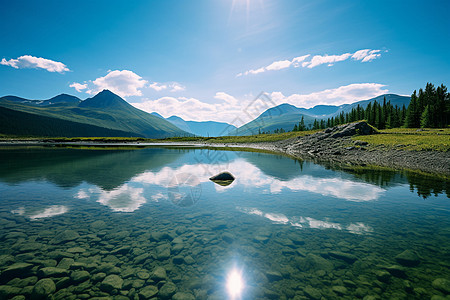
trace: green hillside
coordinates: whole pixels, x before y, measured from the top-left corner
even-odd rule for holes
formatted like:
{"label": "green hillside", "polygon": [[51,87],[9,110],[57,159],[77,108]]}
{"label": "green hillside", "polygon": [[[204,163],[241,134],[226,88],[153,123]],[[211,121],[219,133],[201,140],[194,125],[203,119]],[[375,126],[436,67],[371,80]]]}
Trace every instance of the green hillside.
{"label": "green hillside", "polygon": [[36,136],[59,137],[63,136],[68,137],[94,137],[98,136],[111,137],[129,137],[136,136],[135,133],[109,129],[97,126],[75,122],[49,117],[13,110],[0,106],[0,133],[8,135],[31,136]]}
{"label": "green hillside", "polygon": [[[110,130],[114,130],[128,133],[120,136],[130,136],[129,132],[134,136],[142,136],[150,138],[162,138],[174,136],[185,136],[189,134],[167,121],[133,107],[121,98],[108,90],[104,90],[95,96],[79,103],[59,105],[38,106],[26,103],[8,100],[6,97],[0,99],[0,106],[17,111],[49,118],[57,119],[101,127]],[[14,124],[22,122],[20,119],[11,120]],[[0,126],[0,132],[4,131]],[[68,136],[66,133],[61,136]]]}

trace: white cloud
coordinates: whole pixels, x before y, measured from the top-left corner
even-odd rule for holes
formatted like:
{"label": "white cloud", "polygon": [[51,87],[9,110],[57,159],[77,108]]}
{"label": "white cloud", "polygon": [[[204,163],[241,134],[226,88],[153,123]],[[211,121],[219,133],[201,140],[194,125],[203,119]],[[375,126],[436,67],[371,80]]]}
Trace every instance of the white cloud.
{"label": "white cloud", "polygon": [[46,70],[50,72],[55,72],[62,73],[68,71],[70,71],[65,64],[47,59],[39,57],[35,57],[30,55],[25,55],[17,58],[18,59],[14,59],[6,60],[4,57],[0,62],[0,64],[3,65],[10,66],[17,69],[30,68],[38,68]]}
{"label": "white cloud", "polygon": [[167,87],[167,85],[165,85],[155,82],[152,83],[148,86],[158,92],[166,89]]}
{"label": "white cloud", "polygon": [[269,65],[264,69],[268,70],[279,70],[287,68],[291,66],[292,62],[289,60],[284,60],[280,61],[276,61]]}
{"label": "white cloud", "polygon": [[138,75],[133,72],[129,70],[110,70],[107,75],[98,78],[92,81],[82,84],[74,82],[69,86],[74,88],[79,92],[84,90],[87,94],[94,95],[103,90],[107,89],[118,95],[122,97],[133,96],[142,96],[142,92],[141,89],[145,87],[148,82]]}
{"label": "white cloud", "polygon": [[328,66],[332,66],[335,62],[338,62],[346,60],[353,55],[350,53],[344,53],[346,54],[338,55],[326,55],[322,56],[320,55],[316,55],[312,58],[310,62],[306,62],[301,65],[304,67],[312,68],[323,64],[328,64]]}
{"label": "white cloud", "polygon": [[176,92],[185,91],[186,88],[180,84],[175,82],[173,83],[172,83],[168,86],[172,89],[169,91],[173,92]]}
{"label": "white cloud", "polygon": [[272,92],[266,100],[264,97],[257,98],[262,100],[254,100],[254,96],[250,96],[239,99],[224,92],[217,92],[212,103],[207,103],[194,98],[178,97],[162,97],[155,100],[145,99],[143,103],[130,103],[138,108],[151,113],[155,111],[165,117],[176,115],[186,120],[200,121],[211,120],[231,123],[237,126],[241,126],[257,117],[268,108],[284,103],[288,103],[300,107],[309,108],[318,105],[339,105],[352,103],[358,101],[372,98],[389,92],[383,84],[371,83],[356,83],[332,89],[328,89],[308,94],[294,94],[286,96],[280,92]]}
{"label": "white cloud", "polygon": [[362,50],[356,51],[352,56],[353,59],[362,61],[363,62],[369,62],[381,56],[382,55],[378,52],[381,52],[381,50],[376,50],[364,49]]}
{"label": "white cloud", "polygon": [[82,84],[74,82],[75,83],[73,83],[68,87],[72,87],[75,88],[78,92],[82,92],[83,90],[87,89],[87,84]]}
{"label": "white cloud", "polygon": [[256,69],[250,70],[243,72],[237,74],[236,77],[240,77],[246,75],[252,74],[253,75],[267,71],[271,71],[285,69],[291,67],[297,68],[301,66],[302,67],[313,68],[320,65],[325,64],[329,66],[333,66],[337,62],[345,61],[351,57],[355,60],[363,62],[369,62],[381,56],[381,50],[362,49],[364,50],[359,50],[353,53],[346,53],[338,55],[317,55],[313,56],[311,60],[307,61],[305,60],[312,55],[309,54],[293,58],[292,60],[284,60],[276,61],[267,66]]}

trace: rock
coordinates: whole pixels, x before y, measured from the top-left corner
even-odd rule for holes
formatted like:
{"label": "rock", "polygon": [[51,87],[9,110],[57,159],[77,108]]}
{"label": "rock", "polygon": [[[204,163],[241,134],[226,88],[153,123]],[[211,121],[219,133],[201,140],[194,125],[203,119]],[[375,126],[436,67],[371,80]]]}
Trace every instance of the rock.
{"label": "rock", "polygon": [[69,253],[82,253],[86,251],[86,249],[79,247],[73,247],[66,250]]}
{"label": "rock", "polygon": [[105,278],[100,285],[100,289],[107,292],[110,292],[115,289],[120,290],[122,287],[123,283],[123,279],[117,275],[113,274],[114,275],[109,275],[106,277]]}
{"label": "rock", "polygon": [[159,260],[164,260],[169,258],[171,254],[171,248],[169,244],[163,244],[158,246],[157,246],[155,250],[156,250],[156,258]]}
{"label": "rock", "polygon": [[174,264],[183,264],[184,262],[184,257],[180,255],[178,256],[174,256],[172,260]]}
{"label": "rock", "polygon": [[301,258],[299,257],[296,259],[298,268],[303,271],[314,270],[320,270],[331,271],[333,268],[333,264],[329,261],[319,256],[312,254],[308,254],[305,258]]}
{"label": "rock", "polygon": [[90,228],[95,231],[103,229],[106,227],[106,223],[105,222],[101,220],[97,220],[90,224]]}
{"label": "rock", "polygon": [[351,264],[357,260],[357,257],[351,254],[342,252],[335,251],[331,251],[327,253],[332,257],[340,259],[346,262]]}
{"label": "rock", "polygon": [[97,273],[93,275],[91,279],[92,279],[92,281],[96,282],[102,280],[106,277],[106,274],[101,272],[99,273]]}
{"label": "rock", "polygon": [[175,284],[171,282],[166,282],[160,289],[158,295],[161,299],[170,299],[176,292],[177,288]]}
{"label": "rock", "polygon": [[443,278],[436,278],[432,283],[433,288],[434,288],[446,294],[450,294],[450,280]]}
{"label": "rock", "polygon": [[227,224],[228,225],[226,221],[221,220],[217,220],[217,221],[212,222],[211,227],[213,230],[218,230],[227,228]]}
{"label": "rock", "polygon": [[143,288],[139,293],[139,298],[143,300],[144,299],[149,299],[156,295],[158,292],[158,288],[155,286],[151,286],[151,285]]}
{"label": "rock", "polygon": [[389,272],[383,271],[377,271],[376,274],[377,279],[382,282],[386,283],[390,281],[391,275]]}
{"label": "rock", "polygon": [[314,288],[310,286],[308,286],[303,290],[305,294],[305,295],[309,297],[310,299],[319,300],[323,297],[322,296],[321,292],[317,289]]}
{"label": "rock", "polygon": [[63,269],[55,267],[47,267],[40,269],[38,272],[38,276],[41,277],[61,277],[66,276],[68,275],[68,271],[65,269]]}
{"label": "rock", "polygon": [[420,264],[420,259],[416,253],[410,250],[406,250],[396,256],[395,258],[397,261],[399,263],[404,266],[411,267],[412,267],[416,266]]}
{"label": "rock", "polygon": [[168,233],[164,232],[152,232],[150,236],[150,239],[153,241],[159,242],[163,240],[172,240],[171,236]]}
{"label": "rock", "polygon": [[73,271],[70,277],[74,282],[79,283],[77,282],[82,282],[89,279],[90,277],[90,276],[89,272],[83,270]]}
{"label": "rock", "polygon": [[266,276],[270,282],[281,280],[283,277],[280,272],[276,271],[269,271],[265,273]]}
{"label": "rock", "polygon": [[406,271],[404,267],[397,265],[393,265],[385,268],[391,275],[401,278],[406,278]]}
{"label": "rock", "polygon": [[173,294],[172,300],[195,300],[195,299],[194,295],[190,294],[191,293],[181,292],[177,292],[174,296]]}
{"label": "rock", "polygon": [[31,297],[33,299],[45,299],[50,297],[48,296],[56,291],[56,286],[52,279],[48,278],[45,278],[40,280],[33,286]]}
{"label": "rock", "polygon": [[50,242],[50,244],[59,244],[74,240],[80,237],[78,233],[76,231],[72,230],[66,230],[56,235]]}
{"label": "rock", "polygon": [[0,276],[1,279],[7,279],[16,277],[25,277],[29,272],[33,266],[32,264],[26,263],[16,263],[12,265],[3,270]]}
{"label": "rock", "polygon": [[377,133],[377,131],[371,126],[366,122],[354,122],[356,123],[352,123],[344,125],[337,126],[337,127],[332,129],[338,131],[331,135],[332,138],[336,138],[340,137],[351,136],[358,134],[359,135],[368,135]]}
{"label": "rock", "polygon": [[70,258],[62,258],[60,262],[58,263],[57,268],[64,269],[70,269],[70,266],[75,262],[74,259]]}
{"label": "rock", "polygon": [[149,278],[150,278],[150,274],[146,271],[140,271],[136,273],[136,274],[139,279],[146,280]]}
{"label": "rock", "polygon": [[194,258],[191,257],[193,256],[187,255],[188,256],[184,257],[184,262],[189,265],[194,264],[195,262]]}
{"label": "rock", "polygon": [[231,184],[235,179],[235,178],[231,173],[227,172],[223,172],[221,173],[216,175],[209,178],[213,182],[222,186],[227,186]]}
{"label": "rock", "polygon": [[233,243],[234,239],[235,239],[234,235],[233,235],[229,233],[225,233],[222,235],[222,239],[226,242],[230,244]]}
{"label": "rock", "polygon": [[341,296],[345,295],[346,293],[347,295],[347,288],[343,286],[333,286],[332,289],[332,291]]}
{"label": "rock", "polygon": [[11,298],[16,295],[20,293],[22,289],[21,288],[8,285],[0,285],[0,299],[7,299]]}
{"label": "rock", "polygon": [[151,275],[150,276],[153,280],[158,281],[165,280],[167,277],[166,270],[162,267],[156,267],[153,271]]}

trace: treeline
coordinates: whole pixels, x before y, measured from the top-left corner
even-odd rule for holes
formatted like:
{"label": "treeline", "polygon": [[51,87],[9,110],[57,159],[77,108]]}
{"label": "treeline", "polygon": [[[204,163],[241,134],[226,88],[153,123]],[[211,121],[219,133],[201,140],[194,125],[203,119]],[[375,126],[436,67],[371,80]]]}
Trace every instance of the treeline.
{"label": "treeline", "polygon": [[411,128],[441,128],[449,126],[450,116],[450,94],[447,90],[446,86],[442,85],[436,88],[431,83],[427,83],[425,90],[420,89],[418,95],[416,91],[412,94],[410,103],[407,109],[404,104],[402,107],[394,106],[384,98],[383,103],[374,102],[368,104],[365,109],[359,105],[348,113],[341,112],[338,116],[320,120],[315,119],[312,125],[305,127],[303,116],[300,122],[294,125],[293,131],[302,131],[312,129],[323,129],[361,120],[365,120],[373,126],[380,129],[404,127]]}

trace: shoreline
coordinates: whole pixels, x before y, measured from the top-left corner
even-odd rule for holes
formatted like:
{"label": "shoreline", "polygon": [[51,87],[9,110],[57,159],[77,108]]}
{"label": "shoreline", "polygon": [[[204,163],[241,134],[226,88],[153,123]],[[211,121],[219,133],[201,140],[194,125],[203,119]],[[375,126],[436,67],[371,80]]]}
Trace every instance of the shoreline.
{"label": "shoreline", "polygon": [[58,142],[50,139],[44,140],[16,140],[0,141],[0,146],[58,146],[81,147],[136,147],[140,148],[147,147],[201,147],[222,148],[231,150],[238,149],[243,151],[250,149],[284,155],[301,160],[310,160],[314,162],[330,165],[336,165],[347,168],[374,167],[380,167],[399,171],[404,170],[425,173],[429,175],[436,176],[450,180],[450,151],[426,151],[408,150],[389,147],[385,145],[373,145],[353,138],[357,132],[366,131],[372,131],[365,122],[360,122],[332,128],[309,135],[292,138],[280,141],[249,143],[217,143],[204,141],[160,142],[113,141],[107,142],[86,141],[66,142]]}

